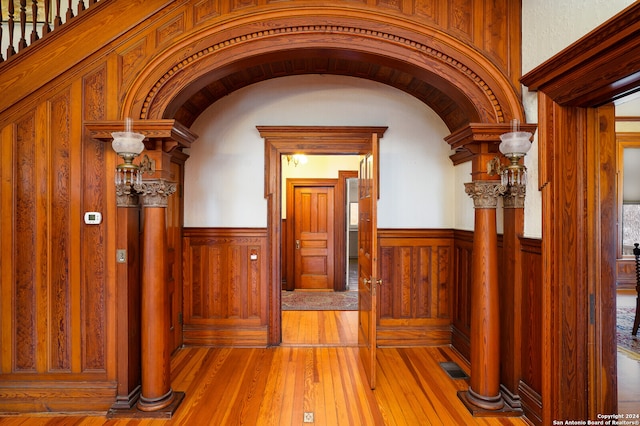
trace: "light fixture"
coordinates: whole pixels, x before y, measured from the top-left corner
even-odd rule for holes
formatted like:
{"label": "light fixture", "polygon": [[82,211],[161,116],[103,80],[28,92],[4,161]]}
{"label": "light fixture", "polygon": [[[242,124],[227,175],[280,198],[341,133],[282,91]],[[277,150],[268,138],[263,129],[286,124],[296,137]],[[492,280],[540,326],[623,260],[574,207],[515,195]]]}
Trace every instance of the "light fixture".
{"label": "light fixture", "polygon": [[115,184],[119,185],[123,184],[127,185],[140,184],[142,181],[142,172],[153,172],[153,163],[146,155],[143,161],[143,167],[133,163],[133,161],[145,148],[143,141],[145,139],[145,135],[138,133],[132,132],[132,120],[128,117],[125,121],[125,131],[111,133],[113,138],[112,145],[113,150],[125,161],[116,167],[115,176]]}
{"label": "light fixture", "polygon": [[305,154],[294,154],[292,155],[286,155],[287,160],[288,164],[289,164],[293,163],[295,168],[296,167],[300,164],[306,164],[308,160]]}
{"label": "light fixture", "polygon": [[520,164],[520,160],[524,157],[531,147],[530,139],[532,134],[519,129],[520,124],[519,120],[515,119],[511,121],[511,132],[500,135],[501,142],[499,148],[500,152],[511,161],[509,165],[503,166],[497,157],[488,163],[488,171],[490,175],[501,174],[501,182],[505,187],[516,186],[526,186],[527,170],[524,164]]}

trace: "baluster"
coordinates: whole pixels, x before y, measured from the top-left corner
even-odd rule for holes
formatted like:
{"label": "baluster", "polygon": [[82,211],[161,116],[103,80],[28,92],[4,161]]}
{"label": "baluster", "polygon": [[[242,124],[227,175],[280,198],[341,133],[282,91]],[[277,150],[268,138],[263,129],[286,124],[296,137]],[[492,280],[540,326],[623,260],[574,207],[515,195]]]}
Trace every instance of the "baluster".
{"label": "baluster", "polygon": [[[2,23],[4,22],[2,14],[2,7],[0,7],[0,46],[2,45],[3,37],[3,27]],[[2,55],[2,53],[0,50],[0,63],[4,61],[4,59]]]}
{"label": "baluster", "polygon": [[65,22],[68,22],[74,17],[73,12],[72,5],[72,1],[70,0],[68,2],[68,6],[66,14],[66,18]]}
{"label": "baluster", "polygon": [[84,2],[85,1],[82,0],[78,1],[77,10],[77,14],[79,14],[86,9],[85,8]]}
{"label": "baluster", "polygon": [[18,45],[18,51],[20,51],[24,48],[28,47],[26,39],[26,20],[27,22],[26,13],[26,0],[20,0],[20,27],[21,35]]}
{"label": "baluster", "polygon": [[30,42],[32,43],[39,39],[37,29],[38,7],[37,0],[32,0],[32,8],[31,6],[32,14],[32,29]]}
{"label": "baluster", "polygon": [[9,0],[8,5],[8,20],[7,24],[9,36],[9,41],[7,51],[7,59],[16,54],[14,46],[14,29],[15,25],[14,16],[15,9],[14,8],[14,0]]}
{"label": "baluster", "polygon": [[56,0],[56,15],[54,19],[54,29],[58,28],[62,24],[61,11],[61,0]]}
{"label": "baluster", "polygon": [[50,8],[51,0],[44,0],[44,22],[42,32],[43,36],[48,33],[51,32],[51,28],[50,23],[51,25],[50,14]]}

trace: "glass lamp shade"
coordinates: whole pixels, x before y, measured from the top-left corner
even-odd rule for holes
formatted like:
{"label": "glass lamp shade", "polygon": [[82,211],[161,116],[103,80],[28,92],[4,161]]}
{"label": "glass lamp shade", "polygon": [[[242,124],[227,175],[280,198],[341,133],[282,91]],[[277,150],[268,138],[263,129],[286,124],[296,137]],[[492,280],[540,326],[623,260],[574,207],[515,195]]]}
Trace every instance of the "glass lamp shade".
{"label": "glass lamp shade", "polygon": [[500,135],[501,141],[502,141],[499,147],[501,153],[508,157],[521,157],[525,155],[531,147],[530,136],[531,138],[531,133],[527,132],[515,131],[517,132],[511,132]]}
{"label": "glass lamp shade", "polygon": [[137,133],[124,131],[126,132],[113,132],[112,135],[113,138],[112,145],[113,150],[119,155],[126,154],[132,154],[135,156],[139,155],[144,149],[145,146],[143,142],[145,135]]}

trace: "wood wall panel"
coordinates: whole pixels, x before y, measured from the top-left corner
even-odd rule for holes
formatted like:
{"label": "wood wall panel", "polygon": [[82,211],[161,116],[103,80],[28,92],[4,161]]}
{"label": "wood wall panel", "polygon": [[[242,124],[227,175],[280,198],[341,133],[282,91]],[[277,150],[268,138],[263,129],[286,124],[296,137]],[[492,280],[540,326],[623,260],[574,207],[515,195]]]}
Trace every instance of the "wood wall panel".
{"label": "wood wall panel", "polygon": [[[50,88],[47,96],[24,103],[23,113],[2,130],[2,167],[3,189],[0,197],[3,227],[0,237],[0,247],[10,255],[2,255],[0,293],[11,301],[2,305],[2,361],[0,365],[0,412],[21,411],[105,410],[112,404],[115,393],[114,370],[108,371],[115,361],[110,331],[116,326],[109,323],[114,283],[109,278],[107,262],[108,224],[106,174],[108,164],[103,143],[83,137],[82,118],[95,119],[104,118],[106,109],[107,72],[103,65],[64,85]],[[102,225],[83,225],[81,216],[86,211],[100,211],[105,215]]]}
{"label": "wood wall panel", "polygon": [[[81,309],[83,332],[82,370],[104,371],[106,367],[106,310],[107,306],[106,245],[106,226],[85,225],[82,229],[82,250],[83,265],[81,294],[82,304]],[[106,164],[104,143],[93,139],[84,139],[82,148],[83,162],[82,186],[83,190],[82,197],[83,211],[106,211],[106,181],[105,176]],[[106,101],[106,69],[102,67],[84,78],[83,92],[84,118],[91,121],[105,119]]]}
{"label": "wood wall panel", "polygon": [[15,154],[15,186],[14,229],[18,238],[15,239],[14,258],[20,260],[14,264],[14,316],[13,321],[15,329],[14,342],[14,357],[13,364],[16,372],[35,372],[37,368],[36,361],[37,342],[36,329],[36,299],[37,289],[36,270],[39,260],[36,251],[36,239],[38,232],[36,216],[37,209],[36,200],[37,187],[36,178],[36,153],[35,126],[36,120],[35,111],[30,111],[26,116],[16,123]]}
{"label": "wood wall panel", "polygon": [[378,342],[380,346],[427,345],[447,344],[451,342],[450,300],[453,247],[453,232],[446,230],[382,230],[378,231],[379,246],[380,274],[383,284],[379,287]]}
{"label": "wood wall panel", "polygon": [[542,360],[542,329],[540,325],[542,321],[542,254],[541,240],[525,239],[521,239],[522,247],[522,265],[520,270],[522,278],[521,315],[521,339],[522,345],[521,352],[521,378],[518,393],[524,395],[521,400],[524,412],[530,420],[538,419],[537,424],[541,424],[542,410],[542,379],[543,375]]}
{"label": "wood wall panel", "polygon": [[473,244],[473,233],[469,231],[464,231],[456,230],[454,239],[453,282],[452,296],[453,302],[452,325],[452,344],[466,359],[470,359],[470,318],[471,296],[471,264]]}
{"label": "wood wall panel", "polygon": [[266,229],[251,229],[185,228],[184,233],[184,275],[183,279],[185,303],[184,322],[184,344],[232,345],[239,346],[265,346],[267,341],[267,282]]}
{"label": "wood wall panel", "polygon": [[71,131],[70,127],[71,107],[71,95],[68,90],[51,100],[50,107],[50,112],[52,131],[51,140],[52,192],[57,195],[51,199],[51,223],[57,225],[51,227],[51,273],[49,294],[51,295],[49,324],[50,346],[50,370],[55,371],[71,371],[71,313],[69,308],[72,304],[71,295],[71,267],[70,262],[72,250],[71,209],[72,190],[71,177]]}

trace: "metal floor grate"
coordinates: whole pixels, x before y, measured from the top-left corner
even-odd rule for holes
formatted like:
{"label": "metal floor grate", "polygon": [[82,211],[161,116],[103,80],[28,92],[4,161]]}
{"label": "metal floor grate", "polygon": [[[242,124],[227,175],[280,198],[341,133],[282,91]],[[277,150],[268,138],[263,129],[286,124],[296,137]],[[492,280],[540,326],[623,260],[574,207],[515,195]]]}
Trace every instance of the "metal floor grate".
{"label": "metal floor grate", "polygon": [[440,365],[447,374],[453,379],[466,379],[469,377],[461,368],[457,363],[453,362],[441,362]]}

